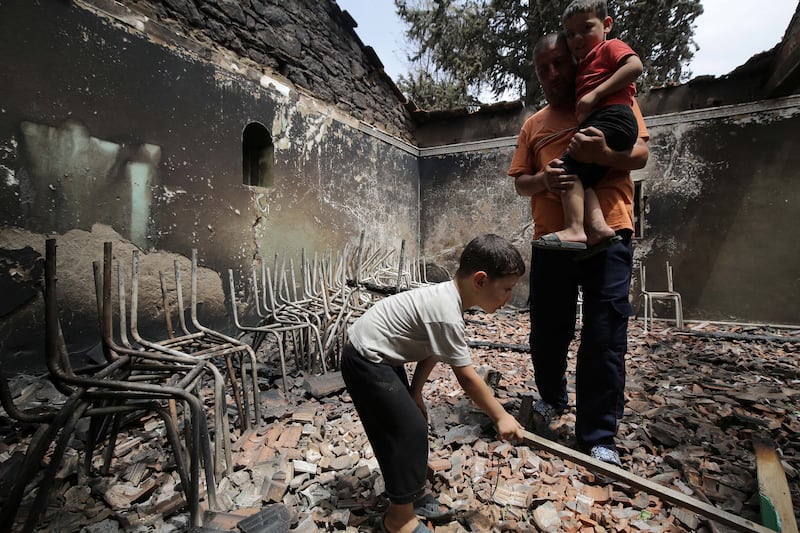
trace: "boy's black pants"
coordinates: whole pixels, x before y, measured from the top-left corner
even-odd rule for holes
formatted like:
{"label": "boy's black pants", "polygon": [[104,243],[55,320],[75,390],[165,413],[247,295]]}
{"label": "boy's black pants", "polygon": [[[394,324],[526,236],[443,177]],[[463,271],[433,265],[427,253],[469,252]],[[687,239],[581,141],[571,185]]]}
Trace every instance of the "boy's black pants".
{"label": "boy's black pants", "polygon": [[349,342],[343,350],[341,369],[344,380],[379,464],[385,483],[387,495],[390,501],[397,504],[411,503],[424,494],[428,454],[427,422],[420,409],[411,397],[408,380],[404,366],[397,367],[369,362],[362,357]]}
{"label": "boy's black pants", "polygon": [[[617,104],[598,109],[579,125],[579,130],[592,126],[603,132],[607,146],[615,151],[628,151],[636,144],[638,137],[638,123],[631,106]],[[593,188],[608,172],[609,168],[598,164],[582,162],[572,158],[567,152],[561,157],[566,174],[576,174],[585,189]]]}

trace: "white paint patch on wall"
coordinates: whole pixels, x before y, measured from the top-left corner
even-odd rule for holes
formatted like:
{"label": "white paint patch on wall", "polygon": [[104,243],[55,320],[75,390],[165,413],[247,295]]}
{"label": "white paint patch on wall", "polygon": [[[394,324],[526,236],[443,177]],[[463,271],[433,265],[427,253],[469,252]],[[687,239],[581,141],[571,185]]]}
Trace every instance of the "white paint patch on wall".
{"label": "white paint patch on wall", "polygon": [[0,179],[5,185],[10,187],[19,185],[19,181],[16,177],[15,171],[3,165],[0,165]]}
{"label": "white paint patch on wall", "polygon": [[152,199],[151,186],[156,180],[156,175],[161,157],[161,149],[158,145],[144,144],[139,147],[137,154],[137,161],[130,162],[127,166],[126,171],[130,186],[131,203],[130,214],[130,227],[131,241],[141,245],[146,242],[148,221],[150,217]]}
{"label": "white paint patch on wall", "polygon": [[[692,131],[703,123],[693,122],[679,124],[671,126],[668,131],[671,135],[665,136],[672,145],[669,152],[667,161],[662,161],[663,174],[660,178],[647,180],[648,192],[655,195],[664,195],[668,193],[672,193],[688,199],[698,199],[703,193],[704,188],[710,185],[709,176],[713,175],[712,169],[726,168],[727,162],[709,162],[698,157],[691,146]],[[653,133],[653,138],[658,139],[658,134]]]}
{"label": "white paint patch on wall", "polygon": [[262,87],[274,89],[275,90],[284,97],[290,96],[291,88],[277,80],[266,75],[262,75],[259,82]]}

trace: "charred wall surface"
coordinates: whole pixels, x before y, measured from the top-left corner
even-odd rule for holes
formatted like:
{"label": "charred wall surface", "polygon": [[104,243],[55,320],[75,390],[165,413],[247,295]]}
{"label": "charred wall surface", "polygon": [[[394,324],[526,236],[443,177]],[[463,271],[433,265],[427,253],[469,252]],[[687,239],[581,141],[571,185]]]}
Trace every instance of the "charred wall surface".
{"label": "charred wall surface", "polygon": [[[58,262],[82,259],[74,271],[61,266],[62,308],[69,311],[67,339],[73,351],[88,333],[97,340],[91,261],[101,259],[104,240],[114,241],[120,261],[129,262],[131,245],[153,254],[176,254],[186,260],[196,247],[201,265],[221,274],[234,267],[239,280],[255,261],[270,260],[277,254],[299,261],[301,251],[336,251],[357,240],[361,231],[376,245],[397,246],[405,238],[410,254],[417,254],[419,195],[417,150],[403,141],[369,127],[335,107],[273,77],[235,68],[235,64],[197,56],[190,45],[179,47],[142,30],[140,25],[68,2],[12,0],[0,3],[0,50],[5,68],[0,119],[0,284],[20,288],[13,302],[3,308],[1,356],[23,358],[41,351],[41,303],[33,283],[46,236],[55,235],[65,242]],[[243,131],[254,124],[272,151],[268,163],[272,178],[261,186],[246,184]],[[205,299],[204,309],[219,318],[227,306],[219,279]]]}
{"label": "charred wall surface", "polygon": [[[422,206],[420,232],[422,246],[430,259],[445,267],[451,275],[456,271],[461,250],[466,243],[478,234],[495,233],[507,238],[519,249],[525,259],[526,265],[530,265],[530,212],[528,200],[517,196],[513,186],[513,179],[505,174],[513,154],[515,139],[505,139],[495,143],[501,146],[481,148],[474,146],[455,145],[423,153],[420,162]],[[516,285],[512,304],[519,306],[526,305],[528,294],[527,275]]]}
{"label": "charred wall surface", "polygon": [[[372,48],[363,44],[355,31],[356,22],[332,0],[250,0],[246,2],[230,0],[124,0],[119,3],[169,28],[173,34],[187,35],[206,55],[213,51],[232,52],[242,63],[279,75],[295,86],[369,124],[376,125],[398,137],[410,140],[413,129],[411,118],[403,103],[405,99],[389,77],[384,73],[382,64]],[[110,0],[85,0],[89,3],[109,8]],[[148,26],[145,18],[140,16],[143,25]]]}
{"label": "charred wall surface", "polygon": [[685,315],[691,318],[796,324],[800,315],[800,255],[794,250],[795,228],[800,207],[799,154],[792,141],[800,124],[800,99],[795,97],[739,106],[659,117],[646,117],[652,137],[650,144],[651,157],[646,168],[639,176],[643,178],[643,193],[647,198],[645,214],[645,234],[637,244],[637,257],[647,265],[647,287],[651,290],[664,290],[666,286],[665,261],[669,260],[674,269],[675,287],[682,295]]}
{"label": "charred wall surface", "polygon": [[[672,263],[676,289],[682,294],[684,314],[688,319],[797,324],[800,313],[800,256],[794,250],[794,228],[800,208],[800,189],[797,171],[800,157],[792,142],[800,117],[800,100],[797,96],[645,117],[651,137],[648,166],[632,174],[642,187],[637,204],[642,210],[643,233],[635,240],[635,264],[631,298],[641,312],[639,265],[647,266],[647,287],[651,290],[667,289],[665,261]],[[513,137],[499,137],[490,141],[454,144],[421,150],[421,246],[454,272],[461,244],[475,234],[490,231],[512,238],[528,261],[530,255],[531,221],[528,201],[515,195],[512,179],[505,175],[517,140]],[[522,279],[515,292],[514,304],[524,305],[528,290],[527,279]],[[675,316],[669,309],[656,307],[656,316]]]}

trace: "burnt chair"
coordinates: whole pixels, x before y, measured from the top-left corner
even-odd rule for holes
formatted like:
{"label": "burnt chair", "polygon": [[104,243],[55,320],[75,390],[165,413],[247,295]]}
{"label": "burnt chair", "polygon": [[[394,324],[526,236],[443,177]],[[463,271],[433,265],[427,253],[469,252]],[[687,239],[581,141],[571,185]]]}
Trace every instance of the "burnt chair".
{"label": "burnt chair", "polygon": [[306,356],[309,360],[313,358],[313,354],[322,354],[322,348],[318,329],[303,313],[301,308],[285,311],[277,318],[273,314],[268,321],[260,309],[258,291],[254,272],[253,279],[254,297],[258,314],[262,317],[258,324],[253,326],[244,325],[239,317],[233,269],[228,269],[232,318],[242,336],[252,334],[252,350],[257,351],[264,341],[270,336],[274,337],[279,355],[283,382],[283,388],[284,394],[288,394],[288,379],[286,363],[286,352],[289,346],[297,352],[302,350],[307,352]]}
{"label": "burnt chair", "polygon": [[642,263],[640,270],[640,283],[643,302],[644,313],[643,332],[647,334],[648,328],[648,320],[650,323],[650,329],[653,330],[654,311],[653,302],[656,300],[668,300],[672,302],[674,306],[676,327],[682,330],[684,326],[682,306],[682,301],[680,293],[674,290],[672,265],[666,260],[667,289],[662,291],[654,291],[646,288],[646,266]]}
{"label": "burnt chair", "polygon": [[[45,509],[50,487],[62,460],[65,450],[79,420],[84,417],[99,417],[118,416],[140,411],[154,412],[163,420],[187,503],[192,526],[202,525],[199,501],[200,461],[204,462],[209,506],[214,510],[217,506],[210,448],[202,403],[191,391],[195,389],[205,365],[197,364],[180,376],[175,376],[167,382],[138,381],[135,365],[139,354],[122,354],[107,352],[107,363],[90,375],[78,374],[72,369],[61,332],[56,293],[56,239],[49,239],[46,244],[45,281],[44,285],[46,361],[50,377],[57,389],[69,395],[63,406],[41,420],[42,424],[30,444],[15,481],[0,511],[0,531],[11,531],[27,485],[33,480],[46,454],[55,441],[51,457],[22,530],[28,532],[33,530],[41,513]],[[175,400],[188,407],[184,421],[191,439],[185,443],[190,461],[186,460],[173,418],[165,407],[170,400]],[[94,446],[87,446],[85,453],[91,454]]]}
{"label": "burnt chair", "polygon": [[[130,333],[136,343],[149,349],[158,350],[167,353],[189,355],[195,358],[217,362],[226,369],[232,393],[239,415],[242,429],[252,428],[250,412],[250,398],[252,398],[253,414],[257,426],[261,423],[259,392],[257,381],[257,363],[255,352],[245,343],[207,327],[199,322],[197,312],[197,250],[193,248],[192,257],[190,318],[194,331],[190,330],[184,315],[185,309],[182,285],[182,275],[179,262],[174,260],[175,283],[178,322],[182,333],[174,335],[170,327],[172,320],[168,321],[167,337],[159,340],[145,339],[138,329],[138,302],[139,268],[138,251],[133,251],[130,321]],[[237,377],[232,360],[233,355],[239,355],[240,376]],[[249,380],[251,395],[245,394]],[[245,359],[249,364],[251,372],[247,374]],[[165,314],[169,314],[168,305],[165,309]]]}
{"label": "burnt chair", "polygon": [[[111,243],[105,243],[102,272],[97,261],[93,262],[100,328],[105,353],[133,355],[137,357],[137,380],[148,379],[148,373],[162,374],[171,372],[176,375],[184,373],[190,368],[200,364],[205,375],[213,378],[214,432],[214,463],[216,476],[232,473],[231,438],[226,411],[224,387],[224,378],[215,365],[208,361],[182,352],[161,348],[155,349],[141,345],[135,345],[128,339],[126,315],[126,282],[124,269],[121,263],[117,261],[118,285],[117,297],[119,306],[118,327],[120,343],[115,342],[113,328],[113,310],[111,289],[112,283],[105,284],[103,280],[111,278],[113,256]],[[174,402],[170,402],[170,412],[175,413]],[[199,382],[196,395],[201,396]]]}

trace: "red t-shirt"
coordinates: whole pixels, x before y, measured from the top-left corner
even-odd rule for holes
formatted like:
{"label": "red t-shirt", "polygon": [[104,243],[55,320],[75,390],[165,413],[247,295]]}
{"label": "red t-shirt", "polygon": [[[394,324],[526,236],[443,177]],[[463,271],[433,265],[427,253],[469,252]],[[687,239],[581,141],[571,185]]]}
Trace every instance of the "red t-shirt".
{"label": "red t-shirt", "polygon": [[[636,54],[627,44],[618,39],[603,40],[591,50],[577,65],[576,84],[576,101],[606,80],[618,69],[619,65],[625,58]],[[632,83],[629,87],[608,96],[598,104],[597,108],[617,104],[632,105],[636,85]]]}

